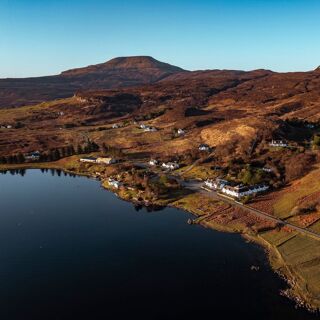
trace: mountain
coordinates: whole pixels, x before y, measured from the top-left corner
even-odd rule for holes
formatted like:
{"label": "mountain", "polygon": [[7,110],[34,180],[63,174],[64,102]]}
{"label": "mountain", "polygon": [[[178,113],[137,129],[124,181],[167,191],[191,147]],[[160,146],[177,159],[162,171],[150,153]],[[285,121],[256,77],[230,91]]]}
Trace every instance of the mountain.
{"label": "mountain", "polygon": [[167,76],[179,72],[183,72],[184,70],[178,67],[165,63],[159,61],[149,56],[134,56],[132,57],[120,57],[112,59],[104,63],[93,65],[87,67],[68,70],[61,73],[61,75],[66,76],[79,76],[91,74],[99,75],[111,72],[123,72],[134,71],[138,72],[142,71],[151,76],[155,81],[164,76]]}
{"label": "mountain", "polygon": [[135,56],[131,57],[123,57],[115,58],[104,63],[65,71],[58,75],[42,77],[26,78],[16,78],[0,79],[0,108],[7,107],[14,107],[38,103],[44,101],[72,96],[77,91],[83,89],[108,89],[135,86],[153,83],[177,73],[185,73],[186,71],[178,67],[165,63],[159,61],[149,56]]}

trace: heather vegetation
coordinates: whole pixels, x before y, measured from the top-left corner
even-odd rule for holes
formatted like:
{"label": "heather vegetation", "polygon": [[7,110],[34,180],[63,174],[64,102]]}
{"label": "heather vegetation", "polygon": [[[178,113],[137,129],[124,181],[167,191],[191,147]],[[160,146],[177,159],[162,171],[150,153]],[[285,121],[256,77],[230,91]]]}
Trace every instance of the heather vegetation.
{"label": "heather vegetation", "polygon": [[[315,297],[320,293],[319,279],[315,273],[320,257],[317,250],[318,241],[307,239],[282,225],[262,219],[243,209],[210,197],[213,193],[197,189],[193,190],[183,187],[183,183],[207,180],[224,179],[234,185],[249,187],[262,184],[268,186],[268,193],[243,197],[241,201],[251,207],[298,226],[320,231],[319,223],[320,215],[318,199],[320,194],[319,180],[320,114],[318,108],[320,101],[320,80],[318,72],[280,74],[264,70],[244,72],[214,70],[210,71],[184,72],[166,65],[157,65],[152,60],[151,78],[143,74],[129,84],[134,85],[146,80],[147,85],[105,90],[79,90],[73,97],[21,108],[0,110],[0,118],[4,125],[0,129],[0,169],[31,168],[35,167],[62,169],[73,174],[82,174],[100,178],[104,186],[117,192],[122,198],[142,204],[173,205],[191,211],[200,217],[196,221],[218,229],[244,233],[263,243],[278,257],[273,262],[274,267],[295,279],[294,292],[314,306],[320,305]],[[94,71],[89,67],[62,75],[81,81]],[[88,163],[79,161],[82,157],[107,157],[117,160],[111,164]],[[298,84],[311,82],[313,88],[306,90]],[[173,169],[161,167],[166,162],[177,164]],[[124,83],[120,71],[115,84]],[[39,91],[35,100],[44,97]],[[311,285],[307,273],[312,272]],[[130,76],[136,75],[136,71],[130,70]],[[152,158],[157,164],[149,165]],[[306,281],[306,290],[301,290]],[[37,151],[39,156],[31,157]],[[169,69],[170,74],[162,72]],[[108,72],[108,66],[102,66]]]}

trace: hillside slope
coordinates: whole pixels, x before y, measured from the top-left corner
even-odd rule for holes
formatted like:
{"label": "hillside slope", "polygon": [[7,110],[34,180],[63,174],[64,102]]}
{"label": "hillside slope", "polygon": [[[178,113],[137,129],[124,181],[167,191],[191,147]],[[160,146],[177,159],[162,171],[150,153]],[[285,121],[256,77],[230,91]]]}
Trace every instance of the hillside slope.
{"label": "hillside slope", "polygon": [[74,69],[63,72],[59,75],[42,77],[26,78],[0,79],[0,108],[7,107],[14,107],[33,104],[54,99],[72,96],[77,90],[84,89],[107,89],[134,86],[153,83],[176,73],[185,72],[185,70],[157,60],[151,57],[145,56],[137,57],[122,57],[113,59],[104,63],[90,66],[82,68]]}

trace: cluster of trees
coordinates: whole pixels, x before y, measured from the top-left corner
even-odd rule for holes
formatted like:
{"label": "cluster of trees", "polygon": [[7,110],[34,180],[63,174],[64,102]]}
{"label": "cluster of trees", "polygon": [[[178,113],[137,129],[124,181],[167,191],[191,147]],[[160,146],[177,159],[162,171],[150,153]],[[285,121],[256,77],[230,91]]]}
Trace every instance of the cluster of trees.
{"label": "cluster of trees", "polygon": [[317,198],[317,200],[311,200],[300,204],[293,209],[291,213],[293,216],[306,214],[314,212],[319,210],[320,206],[320,202]]}
{"label": "cluster of trees", "polygon": [[[79,145],[75,147],[73,145],[69,145],[64,147],[50,149],[49,151],[41,153],[39,160],[41,162],[56,161],[62,158],[71,156],[77,154],[84,154],[92,152],[99,151],[99,147],[94,141],[90,141],[85,145]],[[0,157],[0,164],[20,164],[26,162],[25,156],[21,153],[16,154],[8,156],[4,156]]]}
{"label": "cluster of trees", "polygon": [[144,115],[140,115],[135,117],[135,120],[138,121],[145,121],[149,120],[154,119],[164,114],[166,111],[164,108],[163,110],[155,111],[152,112]]}
{"label": "cluster of trees", "polygon": [[19,164],[25,162],[25,158],[23,154],[19,153],[19,154],[7,156],[1,156],[0,159],[0,164]]}
{"label": "cluster of trees", "polygon": [[119,148],[114,147],[103,143],[101,148],[104,154],[107,155],[114,157],[119,157],[123,156],[123,151]]}
{"label": "cluster of trees", "polygon": [[259,169],[252,168],[250,165],[248,165],[239,173],[238,178],[243,184],[250,185],[258,184],[263,182],[264,180],[264,174],[263,170],[259,168]]}
{"label": "cluster of trees", "polygon": [[94,142],[90,141],[85,145],[79,145],[75,147],[72,145],[67,146],[60,148],[55,148],[48,151],[50,152],[44,153],[41,156],[40,162],[41,161],[56,161],[62,158],[71,156],[77,154],[84,154],[92,152],[95,152],[99,150],[99,146]]}
{"label": "cluster of trees", "polygon": [[306,120],[297,118],[290,118],[292,119],[287,119],[284,121],[290,125],[297,127],[305,127],[309,125],[311,125],[315,126],[315,127],[319,125],[319,122],[310,122]]}
{"label": "cluster of trees", "polygon": [[320,146],[320,136],[318,135],[314,135],[312,142],[312,146],[315,148],[319,148]]}
{"label": "cluster of trees", "polygon": [[132,186],[133,186],[138,190],[143,191],[145,200],[151,200],[160,197],[164,195],[167,196],[169,188],[171,190],[175,189],[180,188],[180,186],[175,179],[170,178],[166,175],[160,175],[159,179],[155,179],[146,172],[137,171],[133,169],[127,172],[126,178],[126,182]]}

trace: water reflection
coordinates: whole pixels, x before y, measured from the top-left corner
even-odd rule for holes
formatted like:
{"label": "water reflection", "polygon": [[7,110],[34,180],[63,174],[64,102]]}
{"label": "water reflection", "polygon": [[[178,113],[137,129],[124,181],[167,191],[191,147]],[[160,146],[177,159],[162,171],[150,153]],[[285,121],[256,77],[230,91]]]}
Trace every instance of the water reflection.
{"label": "water reflection", "polygon": [[[59,171],[43,169],[39,170],[11,170],[3,173],[0,180],[0,319],[21,320],[86,319],[184,319],[192,317],[196,319],[235,319],[240,318],[266,320],[288,319],[293,320],[311,320],[319,318],[301,309],[295,310],[292,302],[278,294],[287,285],[274,274],[270,268],[263,250],[254,244],[246,243],[239,235],[216,232],[197,225],[189,226],[187,222],[190,214],[171,208],[147,208],[122,201],[113,194],[102,189],[99,182]],[[251,266],[259,266],[253,271]],[[154,213],[148,215],[148,209]]]}

